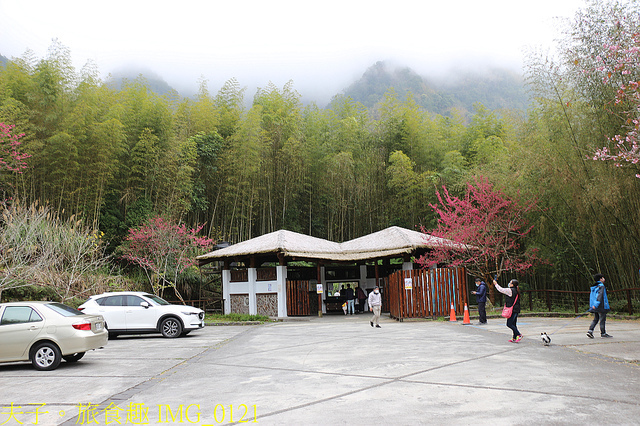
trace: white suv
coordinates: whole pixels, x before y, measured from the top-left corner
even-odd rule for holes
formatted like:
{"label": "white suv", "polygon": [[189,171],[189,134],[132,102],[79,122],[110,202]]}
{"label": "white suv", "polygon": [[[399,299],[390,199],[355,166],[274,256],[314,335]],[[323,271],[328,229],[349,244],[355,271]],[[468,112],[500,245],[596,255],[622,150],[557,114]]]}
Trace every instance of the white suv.
{"label": "white suv", "polygon": [[183,305],[174,305],[157,296],[144,292],[111,292],[93,296],[77,308],[85,314],[103,315],[105,322],[105,326],[108,330],[110,339],[122,334],[162,333],[164,337],[173,338],[186,335],[193,330],[204,328],[204,311],[194,307]]}

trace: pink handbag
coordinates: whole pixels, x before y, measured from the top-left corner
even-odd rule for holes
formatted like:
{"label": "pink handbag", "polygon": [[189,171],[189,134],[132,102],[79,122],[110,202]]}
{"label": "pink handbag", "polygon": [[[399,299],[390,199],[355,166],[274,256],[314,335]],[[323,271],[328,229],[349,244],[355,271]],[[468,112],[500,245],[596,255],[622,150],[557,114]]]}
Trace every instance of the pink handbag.
{"label": "pink handbag", "polygon": [[516,297],[512,306],[510,307],[504,306],[502,312],[502,317],[506,318],[510,318],[512,315],[513,307],[517,301],[518,297],[518,295],[516,295]]}

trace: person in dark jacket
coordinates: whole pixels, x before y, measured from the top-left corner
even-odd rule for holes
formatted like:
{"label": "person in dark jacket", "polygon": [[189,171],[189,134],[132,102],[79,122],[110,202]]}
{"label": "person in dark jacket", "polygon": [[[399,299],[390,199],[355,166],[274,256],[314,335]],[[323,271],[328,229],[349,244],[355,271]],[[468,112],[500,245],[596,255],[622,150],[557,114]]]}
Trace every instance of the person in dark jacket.
{"label": "person in dark jacket", "polygon": [[601,274],[594,275],[595,285],[591,287],[590,304],[589,312],[594,312],[594,319],[591,324],[587,333],[588,338],[594,338],[593,332],[599,321],[600,323],[601,338],[609,338],[613,336],[607,334],[605,326],[606,320],[606,315],[610,308],[606,290],[605,285],[604,287],[605,277]]}
{"label": "person in dark jacket", "polygon": [[477,305],[478,303],[479,324],[487,324],[486,311],[486,305],[487,287],[485,282],[483,282],[480,278],[476,278],[475,281],[476,287],[476,291],[472,291],[472,294],[476,295]]}
{"label": "person in dark jacket", "polygon": [[520,311],[519,285],[518,280],[512,279],[509,283],[507,288],[502,288],[494,279],[493,282],[495,288],[506,296],[505,306],[513,308],[511,317],[507,319],[506,324],[513,332],[513,337],[509,342],[517,343],[522,340],[523,336],[517,328],[517,318]]}
{"label": "person in dark jacket", "polygon": [[348,313],[351,315],[355,314],[354,313],[355,301],[355,296],[354,291],[351,287],[351,285],[347,285],[346,293],[347,309]]}

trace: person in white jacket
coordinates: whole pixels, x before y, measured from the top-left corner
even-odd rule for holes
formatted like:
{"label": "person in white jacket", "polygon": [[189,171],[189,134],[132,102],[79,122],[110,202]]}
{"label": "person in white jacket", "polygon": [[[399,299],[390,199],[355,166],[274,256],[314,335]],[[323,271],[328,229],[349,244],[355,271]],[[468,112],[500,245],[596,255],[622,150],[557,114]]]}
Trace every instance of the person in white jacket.
{"label": "person in white jacket", "polygon": [[508,342],[517,343],[521,341],[523,337],[517,327],[517,318],[520,311],[519,288],[519,282],[515,279],[510,280],[507,288],[500,287],[494,278],[493,283],[495,289],[506,295],[505,306],[508,307],[512,307],[512,315],[507,319],[506,324],[512,331],[513,337]]}
{"label": "person in white jacket", "polygon": [[375,327],[380,328],[379,321],[380,316],[381,312],[382,301],[380,291],[377,285],[374,290],[369,294],[367,301],[370,309],[373,313],[373,317],[370,321],[371,327],[374,327],[374,321],[375,323]]}

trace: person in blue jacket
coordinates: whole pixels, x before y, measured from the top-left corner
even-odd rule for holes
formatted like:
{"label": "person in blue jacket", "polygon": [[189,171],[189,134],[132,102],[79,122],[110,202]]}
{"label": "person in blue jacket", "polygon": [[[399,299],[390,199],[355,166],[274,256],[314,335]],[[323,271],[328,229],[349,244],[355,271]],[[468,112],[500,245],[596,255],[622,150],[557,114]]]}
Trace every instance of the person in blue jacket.
{"label": "person in blue jacket", "polygon": [[594,274],[595,285],[591,287],[590,302],[589,312],[594,312],[594,318],[587,333],[588,338],[594,338],[593,332],[599,321],[600,323],[601,338],[608,338],[613,337],[606,333],[606,315],[610,308],[605,285],[604,286],[605,278],[602,274]]}
{"label": "person in blue jacket", "polygon": [[479,278],[475,278],[476,291],[472,291],[472,294],[476,295],[476,299],[478,304],[479,324],[487,324],[486,311],[486,306],[487,288],[486,283]]}

